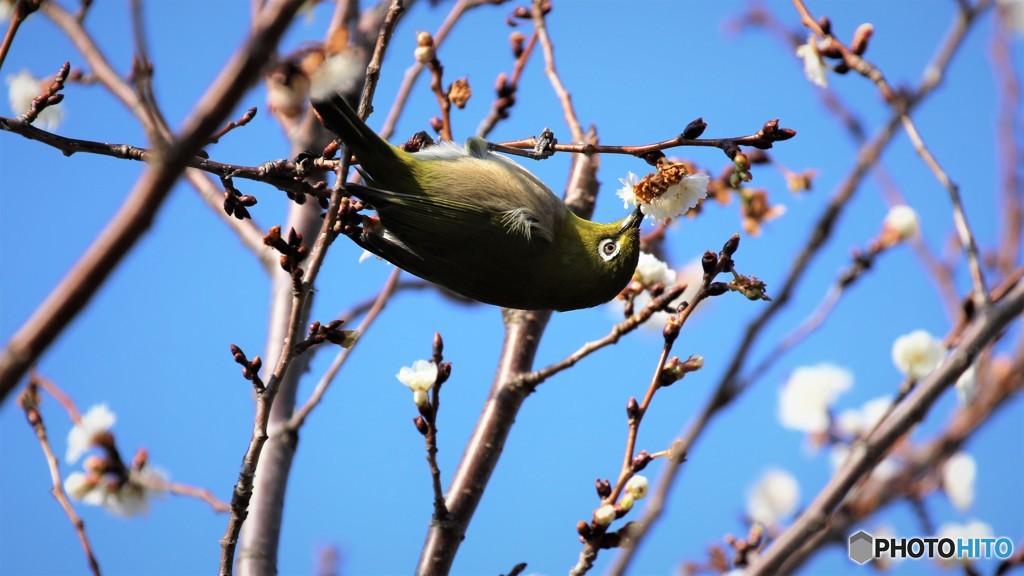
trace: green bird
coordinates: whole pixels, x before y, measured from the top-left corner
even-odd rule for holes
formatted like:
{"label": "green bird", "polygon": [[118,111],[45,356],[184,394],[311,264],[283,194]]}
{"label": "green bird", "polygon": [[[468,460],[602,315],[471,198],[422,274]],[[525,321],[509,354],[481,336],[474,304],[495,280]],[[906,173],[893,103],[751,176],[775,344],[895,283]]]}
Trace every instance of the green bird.
{"label": "green bird", "polygon": [[348,145],[359,164],[367,186],[347,185],[349,191],[376,210],[378,219],[365,218],[362,230],[351,238],[366,250],[411,273],[471,299],[503,307],[528,310],[545,309],[564,311],[591,307],[610,301],[629,283],[637,266],[640,250],[639,227],[643,217],[639,209],[617,223],[600,224],[576,216],[541,180],[508,158],[491,152],[485,139],[470,138],[464,147],[446,141],[412,154],[395,147],[371,130],[339,94],[311,100],[324,125]]}

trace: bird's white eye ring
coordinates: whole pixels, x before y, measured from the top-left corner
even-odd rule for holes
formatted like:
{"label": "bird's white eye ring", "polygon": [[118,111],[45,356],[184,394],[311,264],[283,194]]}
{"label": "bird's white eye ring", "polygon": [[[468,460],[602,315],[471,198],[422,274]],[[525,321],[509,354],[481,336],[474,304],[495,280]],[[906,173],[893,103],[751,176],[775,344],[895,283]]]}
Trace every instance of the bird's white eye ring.
{"label": "bird's white eye ring", "polygon": [[608,261],[615,257],[619,252],[620,248],[619,243],[609,237],[599,242],[598,251],[601,257],[606,261]]}

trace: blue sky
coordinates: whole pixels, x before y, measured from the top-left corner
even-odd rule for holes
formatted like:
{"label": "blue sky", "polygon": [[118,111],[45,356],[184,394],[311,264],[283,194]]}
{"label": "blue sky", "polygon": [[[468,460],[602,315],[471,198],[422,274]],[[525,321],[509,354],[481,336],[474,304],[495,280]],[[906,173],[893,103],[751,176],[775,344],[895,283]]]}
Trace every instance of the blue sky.
{"label": "blue sky", "polygon": [[[38,369],[68,392],[82,410],[102,401],[119,415],[114,431],[125,453],[143,445],[174,480],[204,487],[227,500],[252,429],[251,389],[228,354],[229,342],[262,355],[269,290],[263,270],[188,186],[178,185],[150,231],[110,278],[106,286],[39,362]],[[795,197],[774,169],[755,166],[754,180],[788,209],[756,238],[743,235],[736,266],[777,289],[830,195],[855,163],[856,145],[824,107],[791,50],[765,32],[732,33],[729,23],[744,2],[559,2],[548,19],[559,70],[584,125],[594,123],[605,144],[644,144],[673,137],[698,115],[708,122],[707,137],[747,135],[774,117],[799,134],[770,153],[790,170],[817,169],[813,193]],[[414,567],[431,513],[431,488],[410,394],[393,377],[400,367],[429,356],[432,334],[441,331],[454,371],[443,392],[439,462],[447,483],[488,391],[502,339],[501,315],[495,307],[455,305],[430,290],[395,296],[304,428],[288,489],[279,569],[282,574],[308,574],[321,547],[338,545],[344,572],[362,574],[408,573]],[[778,466],[796,474],[806,504],[831,476],[826,453],[811,453],[800,434],[780,428],[776,415],[778,389],[795,367],[829,361],[852,370],[856,384],[836,402],[840,410],[895,391],[901,380],[889,354],[894,338],[920,328],[941,336],[951,327],[937,293],[907,247],[884,254],[815,336],[761,374],[752,390],[715,420],[692,452],[665,517],[637,558],[636,573],[669,574],[729,533],[743,533],[744,494],[764,470]],[[660,351],[659,330],[642,330],[542,385],[524,406],[456,561],[455,572],[496,574],[524,561],[539,574],[564,573],[581,549],[574,527],[596,507],[592,479],[616,475],[625,438],[625,402],[643,393]],[[6,340],[34,310],[110,218],[144,168],[140,164],[83,155],[68,158],[40,144],[2,133],[0,147],[0,335]],[[992,13],[972,31],[948,72],[948,81],[915,115],[925,140],[962,189],[967,212],[983,250],[997,245],[1000,231],[996,134],[997,91],[989,57]],[[48,492],[50,479],[37,443],[15,402],[0,407],[0,573],[29,575],[84,573],[87,567],[71,526]],[[227,519],[196,500],[167,496],[144,517],[127,520],[79,504],[101,566],[110,574],[196,574],[214,571]],[[157,97],[172,125],[178,125],[249,29],[247,0],[161,0],[146,5]],[[668,446],[701,407],[730,359],[746,323],[763,305],[731,295],[709,302],[684,328],[674,353],[704,355],[706,368],[658,395],[644,422],[638,446],[654,452]],[[830,15],[845,39],[861,21],[875,24],[869,56],[896,86],[915,84],[953,18],[955,1],[811,2],[811,10]],[[1024,406],[1018,397],[992,419],[966,446],[978,462],[977,498],[970,512],[959,512],[939,493],[926,501],[939,522],[980,518],[1018,543],[1024,531]],[[475,93],[466,110],[452,113],[456,140],[469,136],[490,107],[493,78],[511,69],[504,6],[472,10],[439,51],[448,80],[468,76]],[[789,305],[774,321],[754,350],[758,359],[815,307],[855,248],[874,237],[887,210],[875,178],[865,181]],[[901,134],[887,150],[883,164],[920,217],[925,241],[940,253],[953,230],[948,198]],[[358,265],[359,248],[343,239],[333,246],[320,277],[312,318],[327,321],[378,290],[392,268],[375,260]],[[67,88],[62,136],[143,145],[146,138],[130,114],[96,85]],[[512,116],[491,135],[494,140],[518,139],[551,127],[563,142],[570,136],[538,55],[528,64]],[[251,165],[287,156],[288,148],[258,86],[244,97],[235,116],[252,105],[262,108],[254,122],[208,149],[215,160]],[[46,17],[36,14],[22,28],[0,76],[27,69],[39,77],[84,60]],[[416,30],[436,30],[450,6],[418,4],[403,18],[384,66],[371,126],[379,127],[411,58]],[[741,229],[736,202],[729,206],[710,205],[698,219],[675,226],[665,246],[677,268]],[[555,314],[543,338],[536,365],[545,366],[608,332],[616,317],[608,308]],[[128,71],[133,49],[126,2],[96,2],[86,23],[118,71]],[[853,107],[873,134],[889,114],[870,82],[852,75],[831,78],[833,91]],[[602,183],[595,219],[611,222],[625,214],[614,192],[627,171],[644,172],[645,164],[631,157],[603,156],[599,176]],[[259,197],[253,216],[264,228],[282,222],[287,205],[283,194],[266,186],[236,181],[242,192]],[[437,105],[422,77],[398,126],[399,139],[425,128]],[[330,12],[325,5],[290,28],[285,47],[321,38]],[[819,553],[805,573],[862,574],[837,547]],[[907,504],[898,504],[860,526],[892,525],[901,536],[920,531]],[[559,192],[569,171],[567,154],[527,166]],[[913,435],[926,440],[948,420],[957,404],[950,392]],[[42,409],[58,454],[71,423],[51,400]],[[716,149],[685,149],[676,152],[717,173],[728,160]],[[304,399],[334,354],[326,349],[317,354],[298,396]],[[790,2],[768,3],[790,27],[799,22]],[[896,574],[931,573],[935,564],[904,562]],[[962,261],[955,280],[962,294],[969,284]],[[1013,54],[1024,62],[1019,36]],[[603,552],[597,570],[613,556]]]}

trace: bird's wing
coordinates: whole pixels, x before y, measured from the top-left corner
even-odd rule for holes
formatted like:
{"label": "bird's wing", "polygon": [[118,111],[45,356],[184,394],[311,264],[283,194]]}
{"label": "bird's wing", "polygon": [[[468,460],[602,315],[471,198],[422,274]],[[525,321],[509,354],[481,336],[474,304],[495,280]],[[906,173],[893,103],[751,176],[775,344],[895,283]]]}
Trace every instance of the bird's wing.
{"label": "bird's wing", "polygon": [[525,208],[501,211],[496,211],[490,207],[472,204],[458,200],[395,192],[372,187],[351,184],[346,186],[348,190],[371,205],[378,213],[385,228],[408,244],[421,245],[444,244],[461,241],[472,242],[483,239],[492,234],[517,236],[528,242],[541,240],[547,242],[550,234],[542,233],[533,234],[540,221]]}

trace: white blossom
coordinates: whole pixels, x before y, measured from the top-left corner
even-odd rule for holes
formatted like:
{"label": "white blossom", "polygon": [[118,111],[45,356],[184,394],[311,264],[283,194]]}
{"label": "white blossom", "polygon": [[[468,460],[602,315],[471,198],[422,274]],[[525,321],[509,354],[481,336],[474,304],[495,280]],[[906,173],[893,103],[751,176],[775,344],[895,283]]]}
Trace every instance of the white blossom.
{"label": "white blossom", "polygon": [[437,365],[432,362],[425,360],[418,360],[413,363],[412,367],[402,367],[396,376],[399,381],[413,391],[414,395],[414,403],[418,406],[423,407],[428,401],[427,393],[432,387],[436,381],[438,372]]}
{"label": "white blossom", "polygon": [[780,469],[772,469],[763,474],[756,485],[747,494],[747,515],[749,519],[767,526],[774,526],[782,519],[789,516],[796,511],[800,498],[799,486],[795,477],[790,473]]}
{"label": "white blossom", "polygon": [[87,495],[91,491],[98,486],[96,482],[90,479],[88,475],[82,472],[75,471],[68,475],[63,484],[65,491],[70,498],[76,500],[83,500]]}
{"label": "white blossom", "polygon": [[640,475],[635,475],[629,479],[624,489],[636,500],[642,499],[647,495],[649,483],[647,477]]}
{"label": "white blossom", "polygon": [[814,35],[810,34],[806,43],[798,47],[795,54],[802,59],[804,64],[804,72],[807,79],[816,85],[823,88],[828,86],[828,82],[826,74],[826,68],[818,48],[817,41]]}
{"label": "white blossom", "polygon": [[667,287],[674,285],[676,281],[676,272],[670,268],[667,264],[651,254],[645,252],[641,252],[633,278],[645,287],[650,287],[660,283]]}
{"label": "white blossom", "polygon": [[164,496],[164,490],[152,487],[152,483],[162,484],[167,481],[167,475],[162,471],[149,465],[139,470],[132,470],[129,480],[116,489],[108,489],[102,505],[115,515],[127,517],[142,514],[149,510],[152,498]]}
{"label": "white blossom", "polygon": [[831,404],[838,395],[850,388],[854,376],[846,369],[827,363],[802,367],[795,369],[782,388],[779,397],[778,416],[783,426],[795,430],[811,433],[825,432],[828,428],[830,420],[829,411]]}
{"label": "white blossom", "polygon": [[942,342],[924,330],[917,330],[900,337],[894,342],[892,349],[892,356],[894,364],[905,376],[913,380],[921,380],[933,371],[941,362],[946,352]]}
{"label": "white blossom", "polygon": [[[44,87],[39,80],[25,69],[15,75],[8,75],[6,79],[8,86],[8,96],[11,108],[15,115],[25,114],[30,108],[34,99],[42,93]],[[59,103],[47,107],[40,112],[35,122],[36,125],[44,129],[52,131],[58,127],[63,115],[63,109]]]}
{"label": "white blossom", "polygon": [[884,219],[883,226],[886,230],[891,230],[899,240],[906,240],[915,236],[919,233],[919,224],[916,212],[910,207],[906,205],[898,205],[891,208]]}
{"label": "white blossom", "polygon": [[944,465],[942,471],[942,485],[951,502],[958,510],[967,511],[973,503],[975,491],[974,487],[977,469],[975,460],[970,454],[961,451],[951,456]]}
{"label": "white blossom", "polygon": [[0,23],[6,22],[10,20],[13,14],[13,11],[16,0],[0,0]]}
{"label": "white blossom", "polygon": [[[668,309],[674,309],[684,301],[691,302],[699,290],[703,276],[703,271],[699,259],[694,259],[677,270],[670,271],[675,280],[665,286],[669,287],[681,283],[686,283],[686,289],[674,300],[668,304]],[[655,330],[660,334],[670,313],[660,310],[653,313],[643,325],[645,329]],[[613,318],[617,321],[622,319],[625,301],[620,299],[613,299],[607,304],[607,308]],[[633,307],[635,312],[642,310],[650,301],[650,295],[646,292],[642,292],[633,298]],[[694,312],[699,313],[707,305],[712,302],[706,302]]]}
{"label": "white blossom", "polygon": [[892,402],[891,397],[883,396],[868,401],[860,409],[846,409],[837,416],[836,423],[838,430],[851,437],[858,437],[871,431],[888,409]]}
{"label": "white blossom", "polygon": [[642,180],[635,174],[629,171],[626,178],[619,181],[624,185],[616,193],[623,200],[626,207],[639,205],[643,214],[656,220],[663,220],[676,217],[685,213],[696,206],[700,200],[705,199],[707,194],[707,186],[710,180],[709,176],[705,174],[689,174],[685,176],[678,182],[670,186],[660,195],[647,202],[639,202],[634,192],[634,188]]}
{"label": "white blossom", "polygon": [[90,408],[77,424],[73,426],[68,435],[68,445],[65,459],[69,463],[74,463],[92,446],[95,437],[108,431],[116,421],[116,417],[104,403]]}
{"label": "white blossom", "polygon": [[594,511],[594,521],[600,526],[609,526],[615,519],[617,514],[614,505],[604,505]]}

